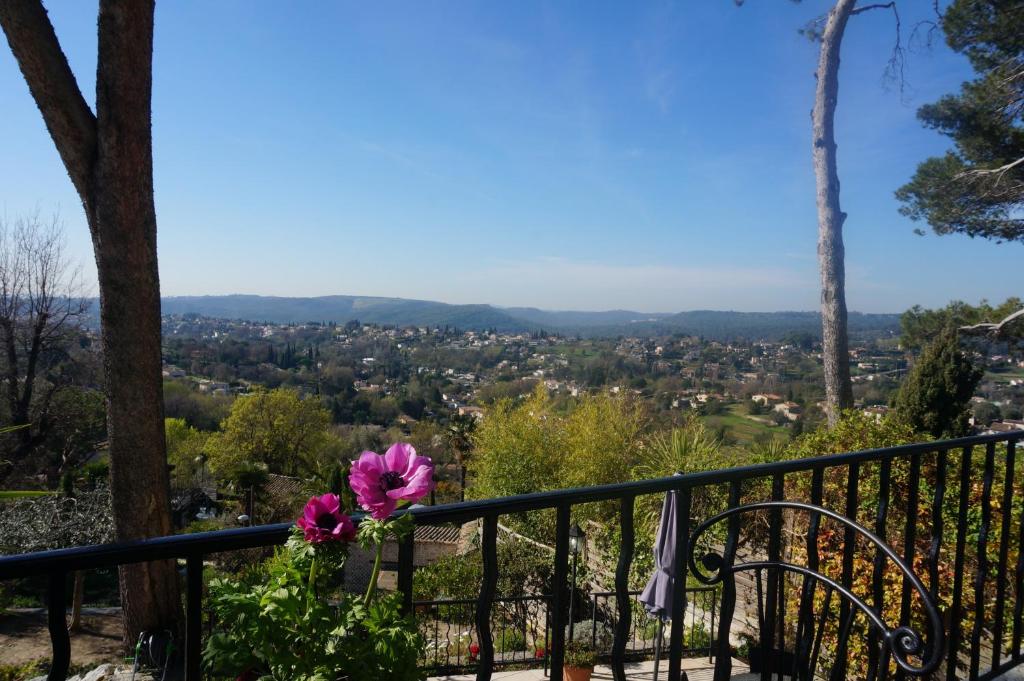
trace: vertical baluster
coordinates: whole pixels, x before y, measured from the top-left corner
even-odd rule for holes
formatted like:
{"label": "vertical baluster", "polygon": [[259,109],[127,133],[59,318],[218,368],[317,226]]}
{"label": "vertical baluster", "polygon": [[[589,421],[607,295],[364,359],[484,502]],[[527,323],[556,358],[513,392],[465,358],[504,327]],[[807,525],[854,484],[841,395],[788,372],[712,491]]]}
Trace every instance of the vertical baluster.
{"label": "vertical baluster", "polygon": [[[711,618],[712,627],[710,631],[714,631],[716,627],[716,617],[718,617],[717,609],[717,600],[713,591],[705,591],[705,604],[710,604]],[[711,645],[710,635],[709,637],[708,656],[710,662],[716,650]],[[731,656],[731,649],[727,647],[724,654]]]}
{"label": "vertical baluster", "polygon": [[765,620],[762,569],[760,568],[755,568],[755,592],[757,609],[758,625],[759,634],[766,629]]}
{"label": "vertical baluster", "polygon": [[[696,607],[692,607],[687,609],[690,619],[690,623],[686,630],[684,630],[684,649],[688,654],[694,650],[694,632],[696,621]],[[688,604],[690,596],[688,595],[686,599]],[[687,632],[689,632],[689,637],[685,637]],[[692,592],[686,591],[689,594]]]}
{"label": "vertical baluster", "polygon": [[[764,628],[761,634],[761,647],[763,658],[761,677],[762,681],[770,681],[772,672],[782,669],[776,655],[778,600],[783,573],[780,569],[768,570],[766,590],[766,612],[764,620]],[[768,561],[779,562],[781,554],[781,536],[782,514],[781,509],[771,509],[770,514],[770,524],[768,550]],[[772,480],[772,501],[782,500],[784,489],[784,477],[777,473]]]}
{"label": "vertical baluster", "polygon": [[[852,608],[847,608],[841,619],[841,623],[838,629],[838,643],[837,654],[841,659],[845,661],[846,649],[856,611]],[[831,671],[829,677],[829,681],[843,681],[846,677],[846,664],[836,664]],[[846,602],[845,597],[841,602]]]}
{"label": "vertical baluster", "polygon": [[[806,663],[814,635],[813,618],[813,598],[817,584],[815,580],[805,576],[802,584],[795,647],[793,678],[801,678],[806,673],[798,677],[799,665]],[[814,572],[818,571],[820,562],[818,543],[820,527],[820,514],[815,512],[810,514],[806,545],[808,568]],[[823,482],[824,468],[816,467],[812,472],[810,504],[821,507],[823,494]]]}
{"label": "vertical baluster", "polygon": [[951,622],[948,640],[949,646],[947,653],[947,681],[956,681],[959,652],[962,641],[962,598],[969,497],[971,485],[971,473],[972,447],[963,447],[959,480],[959,490],[954,568],[954,579],[951,609]]}
{"label": "vertical baluster", "polygon": [[71,650],[66,618],[66,574],[62,572],[54,572],[49,575],[48,596],[48,627],[52,649],[52,665],[47,677],[47,681],[64,681],[67,677],[67,673],[70,663]]}
{"label": "vertical baluster", "polygon": [[675,522],[675,554],[674,559],[675,573],[673,579],[672,620],[670,639],[669,681],[679,681],[681,672],[682,640],[686,604],[685,591],[687,568],[687,557],[689,553],[689,531],[691,504],[691,491],[688,487],[677,491]]}
{"label": "vertical baluster", "polygon": [[[1021,659],[1022,633],[1022,619],[1024,619],[1024,583],[1024,505],[1022,505],[1022,513],[1019,521],[1017,543],[1018,558],[1015,569],[1014,607],[1012,643],[1011,657],[1015,662]],[[1008,457],[1015,457],[1015,441],[1011,440],[1007,442]]]}
{"label": "vertical baluster", "polygon": [[499,616],[498,620],[499,624],[499,634],[498,641],[500,650],[496,649],[496,656],[501,653],[503,663],[505,660],[505,654],[504,654],[507,643],[507,635],[506,631],[507,625],[505,618]]}
{"label": "vertical baluster", "polygon": [[[440,625],[441,617],[439,608],[432,608],[433,612],[434,628],[434,667],[441,667],[439,656],[440,658]],[[446,619],[445,623],[446,629],[446,635],[445,639],[446,643],[445,650],[447,665],[447,656],[449,655],[450,629],[450,625]]]}
{"label": "vertical baluster", "polygon": [[990,442],[986,447],[983,480],[983,488],[981,506],[982,516],[977,545],[977,561],[978,565],[974,583],[975,601],[975,619],[971,643],[971,654],[969,676],[971,680],[977,679],[980,665],[981,641],[985,617],[985,603],[984,592],[988,569],[987,546],[991,520],[991,495],[994,476],[995,444]]}
{"label": "vertical baluster", "polygon": [[553,617],[551,675],[552,681],[562,681],[564,658],[568,600],[572,596],[567,584],[568,576],[569,530],[570,520],[570,506],[564,504],[557,507],[556,520],[556,544],[553,583],[553,597],[552,601]]}
{"label": "vertical baluster", "polygon": [[493,672],[494,660],[494,648],[490,625],[491,614],[496,588],[498,572],[496,547],[497,527],[497,514],[489,513],[483,517],[481,544],[483,574],[481,592],[477,600],[475,619],[480,650],[480,660],[477,673],[477,681],[489,681]]}
{"label": "vertical baluster", "polygon": [[203,574],[203,555],[191,555],[186,558],[186,602],[185,677],[186,681],[199,681],[201,677],[201,652],[202,600]]}
{"label": "vertical baluster", "polygon": [[[852,527],[847,526],[844,531],[841,584],[848,589],[852,587],[854,558],[856,547],[856,534]],[[858,514],[858,491],[860,480],[860,466],[857,462],[848,467],[848,474],[845,507],[845,516],[856,523]],[[848,663],[846,653],[848,646],[848,637],[839,636],[837,648],[837,661],[833,671],[833,678],[844,678]],[[840,621],[844,623],[852,622],[852,604],[844,597],[840,602]],[[847,635],[849,632],[849,625],[847,625]],[[840,676],[836,677],[835,673],[839,672]]]}
{"label": "vertical baluster", "polygon": [[414,530],[410,532],[398,542],[398,563],[397,586],[402,595],[402,601],[401,606],[403,615],[412,612],[414,559]]}
{"label": "vertical baluster", "polygon": [[885,681],[888,679],[891,653],[888,646],[883,646],[881,649],[881,655],[880,660],[878,681]]}
{"label": "vertical baluster", "polygon": [[808,668],[810,676],[807,678],[815,678],[814,675],[816,669],[826,625],[826,620],[830,611],[833,588],[829,585],[825,585],[824,589],[825,593],[822,606],[819,624],[816,629]]}
{"label": "vertical baluster", "polygon": [[777,595],[778,601],[778,613],[776,629],[778,633],[778,649],[780,653],[779,661],[775,671],[776,671],[778,681],[784,681],[784,665],[783,661],[786,650],[786,605],[788,590],[787,580],[789,576],[787,572],[783,570],[778,570],[778,580],[779,586]]}
{"label": "vertical baluster", "polygon": [[[904,536],[904,546],[903,559],[909,567],[914,565],[920,485],[921,453],[915,453],[911,455],[908,483],[906,517]],[[904,626],[910,623],[913,590],[908,577],[904,575],[902,583],[901,606],[899,623]],[[897,670],[895,678],[899,681],[905,678],[905,674],[901,668]]]}
{"label": "vertical baluster", "polygon": [[1014,472],[1014,451],[1008,447],[1005,462],[1005,471],[1002,504],[1000,510],[1002,516],[997,573],[997,587],[995,617],[993,628],[993,641],[992,666],[997,667],[1001,664],[1004,624],[1005,602],[1007,582],[1007,566],[1009,555],[1009,540],[1013,494]]}
{"label": "vertical baluster", "polygon": [[545,640],[544,663],[544,668],[545,676],[548,675],[549,666],[551,658],[551,620],[552,610],[550,597],[547,597],[545,603]]}
{"label": "vertical baluster", "polygon": [[[731,677],[731,656],[730,641],[731,625],[735,609],[736,597],[735,575],[727,574],[722,581],[721,617],[718,623],[715,664],[714,677],[715,681],[722,681]],[[740,528],[740,520],[737,514],[728,518],[726,542],[724,546],[722,571],[727,572],[734,564]],[[728,508],[735,508],[739,506],[742,494],[742,482],[733,480],[729,487]]]}
{"label": "vertical baluster", "polygon": [[[615,592],[617,615],[612,652],[612,672],[616,681],[625,681],[624,663],[627,640],[633,620],[631,606],[631,599],[628,593],[628,583],[629,571],[633,556],[635,539],[634,526],[634,497],[630,495],[621,498],[620,510],[621,537],[619,559],[616,567],[615,580]],[[596,597],[595,595],[594,624],[596,630]]]}
{"label": "vertical baluster", "polygon": [[532,600],[526,605],[522,631],[523,651],[524,661],[529,661],[533,657],[528,644],[528,622],[532,617],[531,613],[533,601]]}
{"label": "vertical baluster", "polygon": [[[939,594],[940,587],[939,566],[940,552],[943,539],[943,507],[946,489],[946,482],[948,463],[948,450],[942,449],[937,453],[936,468],[936,480],[932,502],[932,518],[931,539],[928,556],[928,564],[930,593],[936,604],[941,602]],[[931,651],[933,647],[937,642],[930,639],[927,642],[926,654]]]}
{"label": "vertical baluster", "polygon": [[[892,460],[887,458],[881,462],[879,474],[879,499],[874,528],[876,533],[882,540],[887,542],[887,524],[891,482]],[[876,547],[873,563],[872,581],[873,607],[877,613],[882,614],[884,602],[884,572],[886,561],[885,557],[880,548]],[[880,641],[879,632],[872,626],[869,633],[869,681],[875,681],[884,675],[880,670],[883,663],[883,656],[879,647]],[[886,659],[885,666],[889,664]]]}

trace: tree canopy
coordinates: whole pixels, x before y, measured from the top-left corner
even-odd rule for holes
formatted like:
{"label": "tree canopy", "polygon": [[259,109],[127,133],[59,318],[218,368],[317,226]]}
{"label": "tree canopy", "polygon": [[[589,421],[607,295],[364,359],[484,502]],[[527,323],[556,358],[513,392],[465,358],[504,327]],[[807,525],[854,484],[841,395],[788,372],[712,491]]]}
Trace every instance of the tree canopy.
{"label": "tree canopy", "polygon": [[285,388],[262,390],[235,400],[229,415],[223,422],[221,431],[211,436],[206,447],[211,469],[218,474],[229,474],[245,461],[267,465],[268,472],[292,475],[309,469],[313,462],[332,442],[328,429],[331,414],[315,400],[302,398],[297,391]]}
{"label": "tree canopy", "polygon": [[918,350],[940,336],[943,331],[984,322],[997,322],[1024,307],[1024,301],[1016,297],[1011,297],[1001,304],[994,306],[984,299],[975,306],[962,301],[953,301],[943,308],[933,309],[925,309],[919,306],[914,306],[902,314],[900,319],[901,335],[900,342],[905,349]]}
{"label": "tree canopy", "polygon": [[928,433],[937,438],[966,436],[970,430],[970,400],[984,372],[973,364],[969,356],[961,350],[956,329],[946,329],[933,341],[927,345],[894,399],[894,406],[898,417],[917,431]]}
{"label": "tree canopy", "polygon": [[173,466],[172,479],[181,482],[190,481],[197,470],[201,469],[201,462],[206,458],[205,447],[211,434],[196,429],[188,425],[185,419],[179,418],[166,418],[165,423],[165,431],[167,444],[168,462]]}
{"label": "tree canopy", "polygon": [[978,77],[962,84],[959,94],[948,94],[936,102],[919,108],[918,116],[922,123],[950,138],[955,148],[943,156],[930,158],[921,163],[911,181],[895,192],[902,205],[900,211],[912,219],[926,221],[937,234],[958,233],[1003,241],[1024,241],[1024,125],[1024,29],[1024,5],[1018,0],[954,0],[940,19],[949,46],[968,58]]}

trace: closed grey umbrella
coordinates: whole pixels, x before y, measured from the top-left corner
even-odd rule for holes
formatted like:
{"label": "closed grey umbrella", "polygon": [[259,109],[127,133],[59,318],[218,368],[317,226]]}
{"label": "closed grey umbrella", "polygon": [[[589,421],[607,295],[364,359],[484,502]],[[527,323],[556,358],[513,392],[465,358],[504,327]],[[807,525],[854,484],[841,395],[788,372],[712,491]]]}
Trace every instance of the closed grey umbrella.
{"label": "closed grey umbrella", "polygon": [[657,681],[664,622],[671,617],[673,596],[678,572],[676,545],[676,515],[677,491],[673,490],[666,493],[654,546],[655,569],[639,598],[648,613],[658,618],[659,624],[655,642],[654,680]]}

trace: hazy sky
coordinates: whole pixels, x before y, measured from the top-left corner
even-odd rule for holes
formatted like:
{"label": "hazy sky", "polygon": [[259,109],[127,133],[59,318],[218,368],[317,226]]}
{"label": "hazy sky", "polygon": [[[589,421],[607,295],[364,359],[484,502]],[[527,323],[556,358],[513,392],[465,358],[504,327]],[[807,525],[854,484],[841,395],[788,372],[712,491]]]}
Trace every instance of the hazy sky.
{"label": "hazy sky", "polygon": [[[796,29],[829,7],[823,0],[747,2],[741,9],[724,0],[693,2],[316,2],[165,0],[157,5],[154,74],[155,175],[162,287],[164,295],[247,293],[286,295],[361,294],[574,309],[632,308],[644,311],[817,309],[815,187],[810,158],[810,122],[816,50]],[[844,44],[837,129],[847,249],[848,297],[852,310],[885,311],[1021,294],[1023,247],[958,237],[915,236],[892,196],[922,158],[945,150],[946,139],[918,125],[915,108],[953,90],[971,74],[964,60],[942,45],[908,54],[906,93],[884,88],[881,76],[893,42],[892,14],[874,11],[852,18]],[[94,280],[91,249],[80,205],[9,50],[0,42],[0,211],[10,219],[33,210],[61,212],[72,250]],[[50,0],[46,6],[88,102],[94,101],[95,2]],[[932,3],[903,3],[905,34]]]}

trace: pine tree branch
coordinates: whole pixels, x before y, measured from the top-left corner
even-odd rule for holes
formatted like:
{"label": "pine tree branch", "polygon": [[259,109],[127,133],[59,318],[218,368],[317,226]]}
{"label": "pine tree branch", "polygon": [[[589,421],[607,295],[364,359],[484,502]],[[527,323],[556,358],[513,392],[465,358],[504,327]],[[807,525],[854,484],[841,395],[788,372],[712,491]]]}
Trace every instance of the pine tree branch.
{"label": "pine tree branch", "polygon": [[997,323],[982,323],[959,327],[959,331],[968,335],[988,335],[994,338],[1001,338],[1008,337],[1008,326],[1016,321],[1024,318],[1024,308],[1007,316],[1001,321]]}

